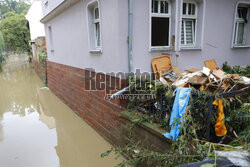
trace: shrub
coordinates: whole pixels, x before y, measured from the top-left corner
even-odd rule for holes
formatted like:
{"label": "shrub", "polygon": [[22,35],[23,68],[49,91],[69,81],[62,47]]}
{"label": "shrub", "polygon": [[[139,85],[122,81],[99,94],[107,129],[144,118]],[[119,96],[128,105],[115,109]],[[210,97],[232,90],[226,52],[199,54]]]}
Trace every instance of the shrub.
{"label": "shrub", "polygon": [[39,52],[38,54],[39,58],[39,62],[42,63],[44,63],[47,59],[47,54],[44,52]]}

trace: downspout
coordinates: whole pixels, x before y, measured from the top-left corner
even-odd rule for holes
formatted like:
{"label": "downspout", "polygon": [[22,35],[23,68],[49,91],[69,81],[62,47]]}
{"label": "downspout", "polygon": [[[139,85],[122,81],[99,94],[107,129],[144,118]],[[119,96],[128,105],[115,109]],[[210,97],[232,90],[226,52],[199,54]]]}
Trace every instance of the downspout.
{"label": "downspout", "polygon": [[[133,72],[133,64],[132,51],[132,47],[133,31],[133,0],[128,0],[129,6],[129,10],[128,8],[129,13],[128,18],[128,59],[129,69],[129,73],[132,74]],[[110,101],[117,97],[118,96],[125,93],[130,90],[129,89],[130,87],[128,86],[112,95],[111,96],[109,99]]]}
{"label": "downspout", "polygon": [[129,73],[132,73],[133,71],[133,63],[132,50],[133,34],[133,0],[128,0],[129,2],[129,11],[128,26],[128,36],[129,40],[128,41],[128,55],[129,69]]}

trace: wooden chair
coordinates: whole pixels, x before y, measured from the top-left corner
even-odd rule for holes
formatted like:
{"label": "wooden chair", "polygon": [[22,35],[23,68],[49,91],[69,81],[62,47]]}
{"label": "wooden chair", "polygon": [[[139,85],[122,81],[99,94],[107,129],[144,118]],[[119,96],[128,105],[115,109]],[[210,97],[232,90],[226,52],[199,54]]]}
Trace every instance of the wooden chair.
{"label": "wooden chair", "polygon": [[155,74],[155,79],[159,79],[160,77],[171,69],[172,69],[176,72],[177,71],[173,69],[176,69],[177,68],[173,66],[171,59],[169,55],[161,55],[163,56],[158,56],[153,58],[152,61],[152,65],[153,71]]}

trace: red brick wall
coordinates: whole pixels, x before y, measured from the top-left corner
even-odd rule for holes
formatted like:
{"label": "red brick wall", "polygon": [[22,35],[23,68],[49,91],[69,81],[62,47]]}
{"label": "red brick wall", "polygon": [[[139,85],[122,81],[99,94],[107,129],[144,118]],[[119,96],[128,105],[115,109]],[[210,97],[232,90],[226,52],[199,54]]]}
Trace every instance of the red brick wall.
{"label": "red brick wall", "polygon": [[[105,99],[105,91],[92,91],[86,90],[90,83],[86,81],[87,77],[84,69],[76,68],[48,61],[47,60],[48,81],[48,85],[51,91],[63,101],[67,105],[79,116],[89,124],[93,128],[104,138],[112,144],[119,145],[125,145],[129,141],[128,137],[128,133],[131,122],[128,120],[120,116],[120,112],[125,109],[126,101],[117,99],[111,102]],[[163,152],[169,149],[170,144],[168,140],[158,136],[150,131],[139,126],[135,126],[133,132],[136,140],[141,140],[148,147],[156,151]],[[109,78],[108,85],[111,85],[110,89],[113,89],[120,82],[114,82],[120,79],[102,74],[97,74],[97,82],[101,82],[108,78]],[[126,83],[122,80],[122,87],[124,87]],[[92,72],[93,75],[97,73]]]}
{"label": "red brick wall", "polygon": [[[48,80],[48,86],[53,93],[57,96],[75,112],[79,116],[83,119],[102,136],[112,144],[118,144],[120,136],[119,132],[120,124],[120,113],[123,109],[126,104],[125,102],[117,99],[111,102],[105,99],[105,91],[88,91],[85,89],[89,86],[89,82],[85,82],[86,77],[84,69],[76,68],[48,61],[47,60]],[[111,77],[110,85],[113,88],[119,79]],[[106,75],[102,74],[97,74],[100,82],[106,77],[110,77]]]}
{"label": "red brick wall", "polygon": [[41,78],[44,83],[47,83],[47,72],[46,68],[47,70],[46,63],[46,62],[42,64],[39,62],[35,60],[33,60],[33,63],[35,71],[40,78]]}
{"label": "red brick wall", "polygon": [[37,61],[33,60],[33,63],[35,71],[39,76],[40,72],[39,63]]}

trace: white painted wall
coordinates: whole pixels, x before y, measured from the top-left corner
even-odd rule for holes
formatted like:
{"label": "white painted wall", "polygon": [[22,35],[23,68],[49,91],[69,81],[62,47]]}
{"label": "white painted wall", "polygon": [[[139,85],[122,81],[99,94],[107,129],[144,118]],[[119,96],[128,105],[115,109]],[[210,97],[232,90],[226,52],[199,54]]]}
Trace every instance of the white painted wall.
{"label": "white painted wall", "polygon": [[32,3],[30,8],[26,15],[26,18],[29,22],[31,38],[31,40],[35,40],[38,37],[45,36],[44,23],[43,25],[40,21],[43,15],[42,14],[42,5],[40,0],[34,0]]}
{"label": "white painted wall", "polygon": [[[114,71],[127,71],[128,67],[127,49],[127,25],[126,27],[127,20],[119,20],[119,9],[126,7],[120,4],[121,1],[114,0],[100,1],[101,35],[102,33],[102,53],[97,53],[97,54],[89,52],[88,36],[87,15],[87,4],[92,1],[88,0],[84,1],[82,0],[59,15],[45,24],[46,34],[46,38],[48,54],[48,60],[50,61],[68,65],[81,68],[93,68],[97,71],[109,72]],[[50,41],[49,35],[48,28],[50,25],[52,32],[52,37]],[[120,17],[126,19],[127,15],[125,13]],[[53,48],[51,48],[51,42],[53,42]]]}
{"label": "white painted wall", "polygon": [[[123,71],[128,72],[127,40],[128,30],[128,0],[100,0],[101,19],[102,47],[103,52],[98,54],[89,53],[88,42],[88,35],[86,15],[86,6],[91,0],[82,0],[45,24],[46,30],[46,36],[48,36],[48,26],[52,26],[52,38],[54,45],[54,52],[48,52],[50,61],[81,68],[93,68],[99,71],[107,72],[116,71]],[[235,10],[236,3],[240,0],[203,0],[204,6],[201,11],[204,11],[204,30],[198,29],[203,32],[202,50],[178,50],[164,51],[149,51],[149,20],[150,8],[149,4],[150,0],[134,0],[133,57],[134,68],[138,68],[142,71],[151,71],[151,61],[153,57],[166,53],[171,54],[174,65],[178,65],[180,71],[190,68],[202,68],[204,61],[210,59],[216,59],[217,64],[221,67],[223,62],[227,61],[232,65],[245,65],[250,63],[250,48],[231,49],[231,45],[233,33]],[[178,17],[171,21],[177,28],[180,27],[180,18]],[[173,4],[180,6],[183,0],[172,0]],[[179,29],[172,31],[171,34],[176,36],[180,35]],[[48,51],[50,46],[49,38],[47,37]],[[244,0],[249,2],[250,0]]]}

